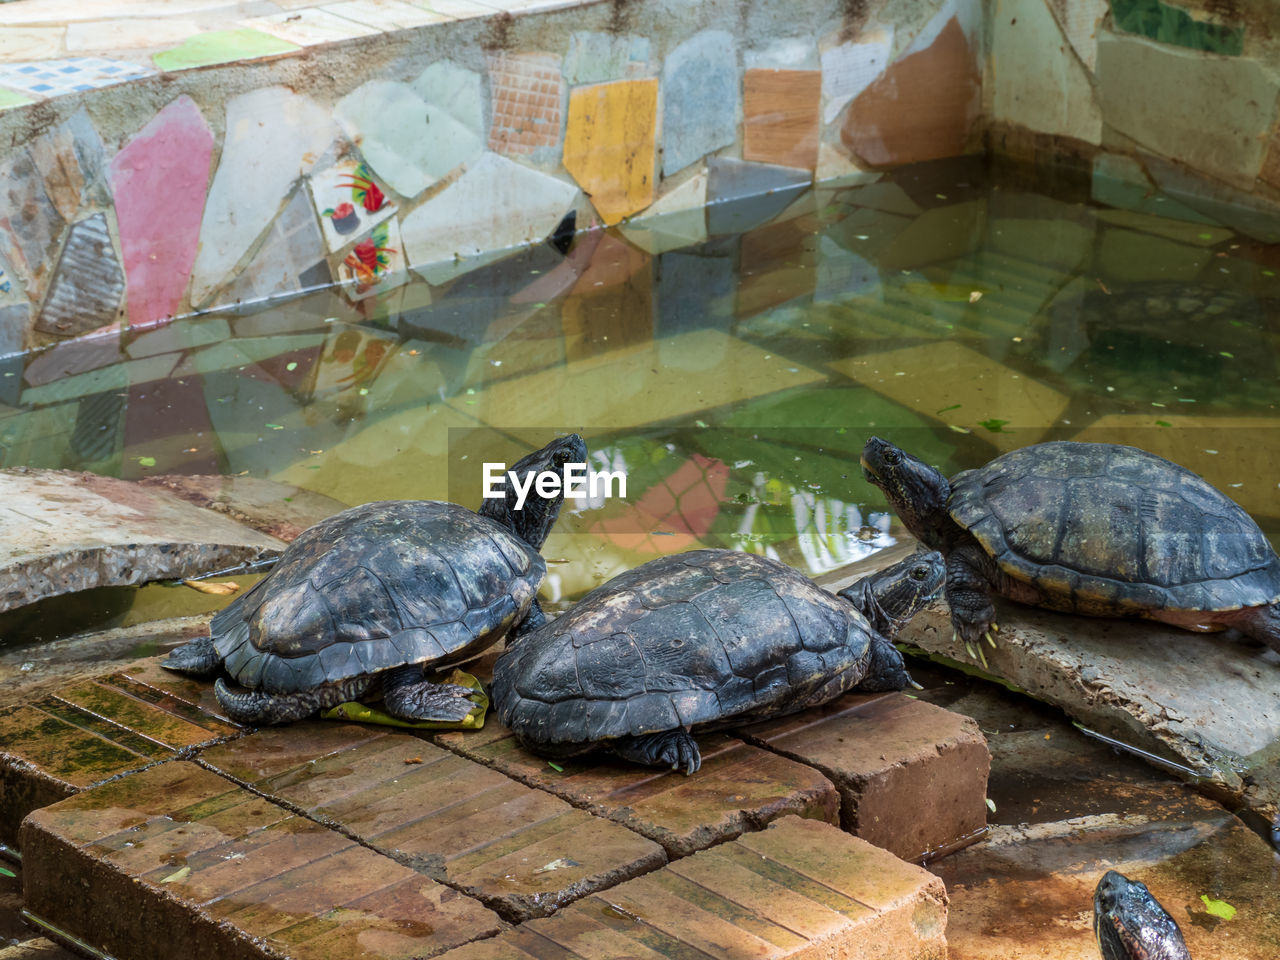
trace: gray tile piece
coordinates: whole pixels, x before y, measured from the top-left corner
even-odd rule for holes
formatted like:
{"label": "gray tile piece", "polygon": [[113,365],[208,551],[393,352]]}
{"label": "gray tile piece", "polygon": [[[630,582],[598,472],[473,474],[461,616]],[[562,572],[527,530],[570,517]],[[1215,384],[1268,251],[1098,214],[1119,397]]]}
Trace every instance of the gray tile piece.
{"label": "gray tile piece", "polygon": [[713,158],[708,161],[707,222],[708,233],[713,236],[747,231],[770,220],[788,206],[810,184],[811,175],[808,171],[729,158]]}
{"label": "gray tile piece", "polygon": [[48,276],[47,262],[66,222],[48,196],[30,150],[21,149],[0,166],[0,255],[18,269],[25,265],[27,296],[36,297],[43,293]]}
{"label": "gray tile piece", "polygon": [[270,229],[259,251],[232,284],[225,296],[229,303],[248,303],[280,297],[318,286],[328,285],[332,281],[326,261],[323,238],[312,207],[303,189],[298,189]]}
{"label": "gray tile piece", "polygon": [[740,86],[736,47],[733,38],[724,31],[708,30],[696,34],[676,48],[667,58],[663,68],[663,176],[670,176],[702,157],[736,141],[740,112]]}
{"label": "gray tile piece", "polygon": [[124,277],[109,234],[105,214],[99,213],[72,226],[48,294],[35,326],[38,331],[62,337],[77,336],[118,321],[125,287]]}

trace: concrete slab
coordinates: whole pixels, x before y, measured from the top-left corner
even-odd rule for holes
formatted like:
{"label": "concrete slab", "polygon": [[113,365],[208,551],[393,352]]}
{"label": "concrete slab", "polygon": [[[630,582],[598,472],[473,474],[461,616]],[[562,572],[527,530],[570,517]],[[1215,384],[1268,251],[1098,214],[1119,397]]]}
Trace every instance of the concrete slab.
{"label": "concrete slab", "polygon": [[150,490],[128,482],[85,473],[21,468],[0,471],[0,613],[46,597],[103,586],[136,584],[150,580],[183,577],[227,567],[285,548],[282,540],[248,528],[212,511],[202,510],[162,491]]}
{"label": "concrete slab", "polygon": [[195,958],[394,958],[435,955],[472,939],[494,935],[505,925],[482,905],[331,830],[296,815],[192,763],[174,761],[125,777],[32,814],[23,824],[24,892],[29,911],[110,955],[150,960],[178,955]]}
{"label": "concrete slab", "polygon": [[140,480],[140,486],[166,491],[192,504],[227,516],[254,529],[290,543],[304,530],[323,519],[346,508],[349,504],[300,487],[254,477],[221,476],[170,475]]}
{"label": "concrete slab", "polygon": [[829,825],[788,815],[762,831],[676,861],[661,870],[582,901],[549,918],[532,921],[491,940],[468,945],[446,955],[449,960],[546,960],[683,957],[738,958],[800,958],[855,957],[867,960],[943,960],[946,956],[946,894],[937,878]]}
{"label": "concrete slab", "polygon": [[161,670],[153,660],[93,680],[75,680],[27,702],[0,709],[0,843],[17,843],[19,824],[27,813],[114,778],[175,757],[188,755],[198,748],[239,734],[242,729],[222,715],[213,697],[212,687]]}
{"label": "concrete slab", "polygon": [[980,839],[986,829],[986,798],[990,758],[984,737],[972,719],[896,692],[892,694],[851,694],[804,713],[749,726],[737,732],[747,740],[822,771],[836,786],[841,796],[841,826],[847,831],[908,861],[931,860]]}
{"label": "concrete slab", "polygon": [[1008,603],[997,603],[998,647],[980,650],[985,665],[953,637],[946,606],[939,602],[917,615],[897,639],[1021,689],[1060,708],[1087,727],[1174,762],[1203,790],[1230,803],[1245,805],[1273,824],[1280,815],[1280,655],[1218,635],[1198,634],[1155,624],[1064,615]]}
{"label": "concrete slab", "polygon": [[667,859],[659,845],[629,830],[409,734],[368,726],[318,721],[265,730],[203,752],[201,762],[248,787],[341,832],[422,873],[476,897],[513,921],[545,915],[573,900],[660,867]]}
{"label": "concrete slab", "polygon": [[623,824],[662,845],[672,857],[683,856],[760,828],[780,817],[792,814],[836,824],[839,817],[839,798],[834,786],[819,771],[727,736],[715,734],[698,737],[703,767],[692,776],[593,757],[560,761],[555,766],[518,746],[509,730],[491,719],[481,731],[444,731],[430,735],[434,742],[527,784],[560,796],[572,805]]}

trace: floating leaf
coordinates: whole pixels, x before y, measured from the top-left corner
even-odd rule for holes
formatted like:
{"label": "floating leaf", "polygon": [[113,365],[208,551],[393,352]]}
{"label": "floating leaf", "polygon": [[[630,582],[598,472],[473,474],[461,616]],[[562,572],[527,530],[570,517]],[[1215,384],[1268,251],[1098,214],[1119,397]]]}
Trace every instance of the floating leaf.
{"label": "floating leaf", "polygon": [[1155,425],[1162,427],[1171,427],[1172,425],[1171,423],[1163,420],[1156,420]]}
{"label": "floating leaf", "polygon": [[1003,427],[1011,421],[1003,419],[991,418],[990,419],[979,421],[980,425],[989,431],[998,433],[1003,432]]}
{"label": "floating leaf", "polygon": [[991,798],[986,798],[985,802],[987,806],[991,813],[996,813],[997,809],[995,802]]}
{"label": "floating leaf", "polygon": [[270,429],[277,430],[281,430],[285,428],[281,425],[269,423],[264,425]]}
{"label": "floating leaf", "polygon": [[1225,901],[1211,898],[1207,895],[1202,894],[1200,898],[1204,904],[1206,912],[1210,915],[1215,916],[1228,921],[1233,919],[1237,912],[1236,908]]}
{"label": "floating leaf", "polygon": [[201,593],[224,596],[236,593],[241,588],[236,582],[214,582],[186,579],[182,582],[189,587]]}
{"label": "floating leaf", "polygon": [[952,410],[959,409],[962,405],[958,403],[948,406],[944,407],[936,411],[935,415]]}
{"label": "floating leaf", "polygon": [[142,467],[147,468],[156,466],[156,460],[154,457],[146,456],[133,457]]}
{"label": "floating leaf", "polygon": [[4,867],[0,867],[0,876],[6,876],[12,878],[16,878],[16,874],[12,871]]}
{"label": "floating leaf", "polygon": [[563,772],[563,767],[549,760],[547,761],[547,765],[558,772]]}
{"label": "floating leaf", "polygon": [[1227,351],[1220,351],[1219,355],[1226,358],[1234,358],[1233,354]]}
{"label": "floating leaf", "polygon": [[949,424],[948,426],[951,431],[963,434],[969,434],[972,432],[965,427],[954,424]]}
{"label": "floating leaf", "polygon": [[160,881],[162,883],[167,883],[181,881],[190,875],[191,871],[190,866],[185,866],[174,873],[167,876]]}
{"label": "floating leaf", "polygon": [[297,369],[298,365],[296,361],[292,361],[286,364],[286,370],[291,372]]}

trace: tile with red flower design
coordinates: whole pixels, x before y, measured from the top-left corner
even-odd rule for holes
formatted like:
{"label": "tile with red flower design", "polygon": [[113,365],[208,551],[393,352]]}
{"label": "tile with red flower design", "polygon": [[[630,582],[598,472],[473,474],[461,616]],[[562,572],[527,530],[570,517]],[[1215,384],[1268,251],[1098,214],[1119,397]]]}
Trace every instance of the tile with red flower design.
{"label": "tile with red flower design", "polygon": [[406,263],[401,240],[398,220],[392,218],[376,226],[356,243],[336,265],[339,282],[343,285],[343,292],[350,300],[360,300],[381,294],[407,281]]}
{"label": "tile with red flower design", "polygon": [[555,147],[560,141],[563,111],[564,85],[559,58],[551,54],[537,53],[516,54],[498,53],[488,57],[491,86],[493,114],[489,140],[490,149],[505,155],[527,155],[542,147]]}
{"label": "tile with red flower design", "polygon": [[326,245],[331,252],[340,249],[354,237],[388,219],[397,209],[384,192],[384,185],[379,183],[365,163],[347,160],[337,164],[311,177],[309,181],[310,192],[317,214],[321,221]]}
{"label": "tile with red flower design", "polygon": [[345,326],[335,330],[323,346],[310,386],[313,396],[323,396],[329,401],[334,400],[334,395],[348,390],[366,387],[374,381],[379,371],[396,348],[398,341],[380,332],[361,327]]}

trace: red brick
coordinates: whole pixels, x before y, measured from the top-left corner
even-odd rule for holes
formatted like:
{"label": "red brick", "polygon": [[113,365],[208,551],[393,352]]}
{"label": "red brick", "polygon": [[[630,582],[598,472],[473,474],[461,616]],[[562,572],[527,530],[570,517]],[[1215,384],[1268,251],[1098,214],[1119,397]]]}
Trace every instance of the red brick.
{"label": "red brick", "polygon": [[618,958],[745,958],[811,960],[852,956],[864,960],[945,960],[947,899],[941,880],[825,823],[787,816],[761,831],[695,854],[607,892],[584,899],[549,918],[535,920],[486,941],[471,944],[446,954],[448,960],[541,960]]}
{"label": "red brick", "polygon": [[518,745],[507,729],[491,719],[479,732],[444,732],[431,735],[434,741],[530,785],[554,793],[575,806],[617,821],[663,845],[671,856],[683,856],[759,828],[789,813],[837,824],[840,798],[831,782],[817,770],[718,733],[698,738],[703,767],[690,778],[678,772],[638,766],[599,755],[556,762],[561,771]]}
{"label": "red brick", "polygon": [[905,859],[918,862],[939,856],[979,839],[986,830],[986,792],[990,758],[984,737],[973,719],[901,694],[848,695],[819,708],[742,729],[742,736],[824,772],[841,794],[841,824],[846,830]]}
{"label": "red brick", "polygon": [[321,721],[262,731],[204,752],[202,759],[217,770],[321,822],[337,828],[410,867],[475,896],[514,920],[543,915],[570,901],[661,866],[667,858],[658,844],[603,818],[571,806],[563,800],[404,732]]}
{"label": "red brick", "polygon": [[297,816],[194,764],[176,761],[123,777],[32,813],[22,825],[25,897],[31,912],[106,953],[144,960],[181,956],[202,960],[273,957],[322,958],[431,956],[504,928],[498,918],[474,901],[324,827]]}

